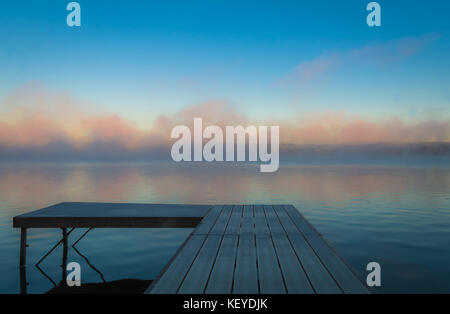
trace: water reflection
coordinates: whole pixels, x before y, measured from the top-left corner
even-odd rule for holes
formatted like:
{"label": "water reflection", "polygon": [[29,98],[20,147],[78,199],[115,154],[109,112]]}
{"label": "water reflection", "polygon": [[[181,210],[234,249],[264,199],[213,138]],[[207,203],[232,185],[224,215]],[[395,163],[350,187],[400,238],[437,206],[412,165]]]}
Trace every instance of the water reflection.
{"label": "water reflection", "polygon": [[[0,215],[1,255],[7,257],[0,260],[0,267],[6,278],[0,285],[0,292],[18,292],[17,262],[19,233],[11,228],[11,220],[14,215],[62,201],[144,202],[167,203],[291,203],[297,206],[355,268],[364,276],[367,262],[374,260],[385,266],[385,281],[381,291],[450,291],[450,285],[441,279],[450,277],[450,250],[447,245],[450,241],[450,168],[369,166],[285,166],[275,173],[260,173],[258,165],[152,163],[146,164],[1,164],[0,169]],[[89,256],[102,271],[107,281],[129,278],[153,279],[190,231],[186,230],[105,230],[96,230],[80,243],[80,251]],[[33,230],[30,235],[30,255],[35,261],[58,240],[58,230]],[[40,277],[32,273],[29,280],[34,284],[30,292],[42,292],[49,288]],[[99,281],[98,273],[86,271],[86,275],[94,281]],[[77,253],[70,250],[69,259],[81,260]],[[58,265],[56,254],[46,264]],[[77,230],[78,236],[82,234],[84,230]],[[61,274],[52,268],[55,274]]]}
{"label": "water reflection", "polygon": [[197,203],[220,202],[225,203],[257,201],[264,202],[268,200],[301,198],[308,201],[322,201],[339,202],[351,199],[391,195],[394,197],[418,186],[425,188],[427,193],[432,193],[437,196],[448,193],[450,182],[448,169],[436,168],[423,168],[348,166],[292,166],[282,167],[276,174],[264,174],[259,172],[257,166],[205,165],[151,164],[117,165],[76,164],[47,165],[12,165],[0,167],[0,196],[3,202],[11,204],[32,205],[45,204],[62,199],[69,201],[102,201],[141,200],[179,201]]}

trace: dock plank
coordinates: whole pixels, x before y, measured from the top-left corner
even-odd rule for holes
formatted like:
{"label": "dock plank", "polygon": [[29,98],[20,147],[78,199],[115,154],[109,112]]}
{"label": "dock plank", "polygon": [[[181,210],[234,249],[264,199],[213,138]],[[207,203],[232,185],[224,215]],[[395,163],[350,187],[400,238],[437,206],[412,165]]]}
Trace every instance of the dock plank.
{"label": "dock plank", "polygon": [[259,283],[260,293],[267,294],[284,294],[287,292],[286,289],[281,271],[279,267],[277,256],[272,242],[271,236],[257,236],[256,239],[256,246],[258,266],[258,277]]}
{"label": "dock plank", "polygon": [[257,267],[256,254],[255,241],[254,236],[248,236],[240,235],[238,243],[238,248],[234,278],[233,291],[234,294],[256,294],[259,292],[258,287],[258,282]]}
{"label": "dock plank", "polygon": [[305,237],[307,238],[310,236],[316,236],[321,234],[306,220],[306,219],[294,206],[290,205],[284,205],[283,207],[290,217],[294,223]]}
{"label": "dock plank", "polygon": [[195,228],[212,207],[211,205],[156,204],[124,203],[106,203],[84,202],[63,202],[27,213],[13,217],[13,226],[17,228],[89,228],[93,227],[98,228]]}
{"label": "dock plank", "polygon": [[[279,218],[283,225],[290,234],[294,234],[297,232],[301,232],[324,266],[335,280],[344,293],[370,293],[369,290],[345,263],[340,257],[328,244],[323,238],[293,206],[283,206],[287,211],[277,211]],[[288,218],[294,218],[291,220]],[[304,233],[303,230],[307,230]]]}
{"label": "dock plank", "polygon": [[307,294],[314,293],[314,291],[301,264],[288,239],[286,236],[278,236],[273,236],[273,241],[275,249],[280,265],[284,279],[288,294]]}
{"label": "dock plank", "polygon": [[370,293],[370,291],[345,263],[340,257],[326,242],[322,237],[310,238],[309,241],[310,243],[321,260],[325,266],[330,272],[336,281],[344,292],[344,293],[353,294],[353,293],[364,294]]}
{"label": "dock plank", "polygon": [[241,205],[235,205],[232,210],[231,216],[225,232],[226,235],[239,235],[240,231],[240,227],[242,216],[243,206]]}
{"label": "dock plank", "polygon": [[316,293],[333,294],[338,294],[342,293],[342,292],[333,278],[321,262],[321,261],[310,246],[303,236],[299,234],[297,235],[289,234],[288,237],[309,279]]}
{"label": "dock plank", "polygon": [[267,205],[265,205],[264,208],[265,214],[270,231],[271,235],[286,235],[286,233],[280,222],[276,213],[273,206]]}
{"label": "dock plank", "polygon": [[217,219],[221,213],[224,206],[220,205],[216,205],[211,209],[196,228],[193,233],[194,234],[208,234],[214,225]]}
{"label": "dock plank", "polygon": [[186,294],[203,293],[206,287],[207,282],[217,254],[222,238],[221,236],[212,235],[207,237],[205,241],[188,272],[179,289],[177,293],[182,294]]}
{"label": "dock plank", "polygon": [[235,267],[236,257],[238,242],[238,235],[224,235],[222,241],[213,269],[211,273],[209,281],[205,292],[209,294],[229,294],[232,292],[234,272]]}
{"label": "dock plank", "polygon": [[286,234],[305,272],[315,291],[319,293],[342,293],[338,286],[331,275],[321,262],[319,258],[300,232],[297,227],[284,210],[285,206],[264,206],[264,209],[268,218],[268,223],[272,233],[280,235]]}
{"label": "dock plank", "polygon": [[265,235],[270,235],[270,230],[267,223],[264,210],[262,205],[255,205],[254,208],[255,231],[255,236]]}
{"label": "dock plank", "polygon": [[175,294],[184,279],[185,275],[191,266],[206,237],[202,235],[195,236],[191,236],[185,241],[183,246],[162,274],[149,288],[147,292],[154,294]]}
{"label": "dock plank", "polygon": [[276,214],[282,227],[287,234],[297,234],[300,232],[299,230],[285,210],[283,206],[279,205],[280,206],[273,206]]}
{"label": "dock plank", "polygon": [[253,206],[248,205],[244,205],[243,210],[241,225],[239,233],[242,235],[254,235],[254,223],[253,210]]}
{"label": "dock plank", "polygon": [[209,234],[214,235],[223,235],[228,224],[228,222],[230,218],[232,206],[224,206],[224,207],[218,218],[212,228]]}

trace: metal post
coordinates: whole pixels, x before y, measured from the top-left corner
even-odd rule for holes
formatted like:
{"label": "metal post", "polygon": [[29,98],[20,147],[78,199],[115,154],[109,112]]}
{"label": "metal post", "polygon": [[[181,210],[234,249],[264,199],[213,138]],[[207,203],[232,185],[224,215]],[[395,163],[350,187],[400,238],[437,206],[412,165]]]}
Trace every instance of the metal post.
{"label": "metal post", "polygon": [[67,264],[68,244],[68,239],[67,230],[66,228],[62,228],[63,246],[62,265],[61,264],[62,270],[62,285],[65,285],[67,274]]}
{"label": "metal post", "polygon": [[25,228],[21,228],[21,234],[20,255],[20,264],[19,262],[20,268],[20,293],[22,294],[26,294],[27,292],[26,270],[26,251],[27,243],[26,245],[27,237],[27,229]]}

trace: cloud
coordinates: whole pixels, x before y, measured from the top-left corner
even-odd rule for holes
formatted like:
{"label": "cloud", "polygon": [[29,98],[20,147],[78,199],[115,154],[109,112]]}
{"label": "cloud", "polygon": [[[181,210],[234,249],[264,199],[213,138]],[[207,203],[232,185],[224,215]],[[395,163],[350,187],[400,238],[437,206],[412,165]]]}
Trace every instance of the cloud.
{"label": "cloud", "polygon": [[294,69],[294,73],[292,74],[293,78],[297,79],[301,81],[310,81],[319,76],[329,71],[333,67],[337,65],[338,60],[339,56],[333,53],[328,55],[321,56],[310,61],[303,61]]}
{"label": "cloud", "polygon": [[342,54],[342,58],[348,63],[360,60],[370,64],[377,64],[388,65],[392,63],[400,61],[419,53],[428,46],[440,38],[440,35],[436,34],[428,34],[417,37],[409,37],[397,40],[392,40],[384,43],[372,44],[356,49],[348,51]]}
{"label": "cloud", "polygon": [[189,106],[179,112],[172,115],[162,115],[155,117],[148,117],[150,121],[157,121],[148,129],[140,128],[137,124],[116,114],[95,109],[101,106],[86,103],[65,93],[50,91],[43,86],[35,83],[31,83],[19,88],[1,102],[0,131],[0,145],[4,147],[40,147],[56,143],[64,143],[79,149],[101,144],[122,147],[127,150],[134,150],[145,149],[168,144],[171,129],[177,125],[192,125],[194,117],[202,117],[205,123],[224,126],[230,121],[242,124],[247,124],[247,118],[241,114],[229,103],[222,101],[211,101]]}
{"label": "cloud", "polygon": [[388,65],[402,60],[412,56],[418,53],[439,38],[440,36],[436,34],[427,34],[419,37],[411,37],[390,41],[383,43],[371,44],[358,48],[341,52],[332,52],[326,53],[310,60],[302,61],[293,69],[293,71],[279,81],[284,84],[301,83],[308,82],[321,77],[332,70],[344,66],[350,66],[358,62],[363,64],[376,65]]}
{"label": "cloud", "polygon": [[44,146],[56,142],[66,142],[78,147],[82,146],[86,143],[97,141],[112,141],[120,143],[127,147],[139,140],[143,134],[133,123],[114,114],[108,113],[97,114],[89,111],[87,107],[96,107],[91,104],[90,106],[64,93],[50,91],[37,84],[33,83],[19,88],[5,99],[2,103],[3,110],[0,120],[0,142],[3,146],[34,147]]}
{"label": "cloud", "polygon": [[125,159],[134,157],[145,158],[153,154],[164,157],[174,140],[170,138],[171,128],[181,124],[192,127],[194,117],[203,117],[204,126],[214,124],[223,127],[227,125],[280,125],[280,143],[297,145],[314,144],[330,144],[337,145],[383,143],[450,142],[450,121],[430,119],[415,123],[406,123],[399,116],[381,121],[373,121],[364,117],[352,116],[345,112],[332,112],[293,117],[288,121],[269,120],[259,123],[242,114],[230,103],[223,101],[211,101],[189,106],[174,114],[149,117],[149,121],[154,121],[149,129],[143,129],[132,121],[110,112],[98,110],[98,106],[87,104],[66,93],[53,92],[41,86],[31,85],[20,88],[2,101],[0,107],[2,111],[0,117],[0,157],[19,158],[30,156],[52,157],[59,156],[84,157],[104,159],[115,158]]}
{"label": "cloud", "polygon": [[300,118],[294,123],[282,123],[280,127],[281,133],[281,141],[286,143],[301,144],[335,144],[339,145],[354,144],[387,143],[442,142],[446,142],[450,141],[450,121],[428,120],[411,124],[407,124],[399,118],[392,118],[382,121],[375,122],[361,117],[353,116],[347,114],[343,112],[329,112],[331,113],[317,114]]}

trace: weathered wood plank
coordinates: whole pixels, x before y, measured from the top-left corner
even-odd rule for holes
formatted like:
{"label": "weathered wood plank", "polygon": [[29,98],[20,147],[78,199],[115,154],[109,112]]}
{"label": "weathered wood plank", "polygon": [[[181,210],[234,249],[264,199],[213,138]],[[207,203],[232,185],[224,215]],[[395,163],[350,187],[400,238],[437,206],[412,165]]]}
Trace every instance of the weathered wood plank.
{"label": "weathered wood plank", "polygon": [[267,294],[284,294],[287,292],[286,289],[281,271],[279,267],[278,262],[277,256],[272,242],[271,236],[257,236],[256,239],[256,246],[258,266],[258,277],[259,283],[260,293]]}
{"label": "weathered wood plank", "polygon": [[232,291],[234,270],[235,266],[237,249],[238,243],[238,235],[224,235],[222,241],[213,269],[210,276],[205,293],[212,294],[230,294]]}
{"label": "weathered wood plank", "polygon": [[264,209],[267,221],[270,231],[272,235],[286,235],[285,231],[280,222],[276,213],[275,212],[273,207],[269,205],[264,205]]}
{"label": "weathered wood plank", "polygon": [[290,217],[287,213],[283,206],[279,205],[274,205],[275,212],[279,220],[282,227],[287,234],[297,234],[301,233]]}
{"label": "weathered wood plank", "polygon": [[209,234],[218,235],[223,235],[224,232],[227,226],[228,222],[230,218],[232,206],[226,205],[223,209],[221,213],[216,221]]}
{"label": "weathered wood plank", "polygon": [[[308,278],[316,292],[321,293],[341,293],[340,289],[329,272],[328,273],[327,268],[322,265],[320,260],[303,236],[298,227],[294,223],[293,221],[285,210],[285,206],[274,206],[274,211],[280,224],[279,225],[272,220],[269,221],[269,226],[273,225],[275,230],[279,231],[280,226],[288,234],[288,238],[298,257],[301,264],[302,264]],[[268,214],[272,217],[270,209],[265,207],[266,215]]]}
{"label": "weathered wood plank", "polygon": [[212,235],[208,235],[204,243],[195,259],[187,273],[185,278],[182,283],[182,284],[177,293],[182,294],[186,294],[203,293],[206,287],[207,282],[215,260],[222,238],[222,236]]}
{"label": "weathered wood plank", "polygon": [[288,293],[293,294],[306,294],[315,293],[298,259],[296,254],[293,249],[287,237],[280,235],[274,235],[273,240],[275,249],[280,265]]}
{"label": "weathered wood plank", "polygon": [[295,234],[289,234],[288,237],[309,279],[316,293],[332,293],[334,294],[342,292],[332,277],[313,250],[301,234],[293,235]]}
{"label": "weathered wood plank", "polygon": [[224,206],[220,205],[215,205],[202,220],[198,226],[196,228],[193,233],[194,234],[208,234],[214,225],[217,219],[221,213]]}
{"label": "weathered wood plank", "polygon": [[80,228],[84,227],[105,228],[175,228],[195,228],[211,207],[210,205],[155,204],[125,203],[103,203],[81,202],[64,202],[17,216],[13,217],[13,227],[40,228],[61,228],[76,227]]}
{"label": "weathered wood plank", "polygon": [[356,293],[360,294],[362,293],[366,294],[371,292],[368,289],[352,271],[345,263],[335,251],[330,247],[322,237],[311,237],[309,240],[310,244],[313,248],[325,266],[327,268],[338,283],[342,290],[346,293]]}
{"label": "weathered wood plank", "polygon": [[310,235],[315,236],[320,235],[318,231],[314,228],[294,206],[290,205],[285,205],[283,206],[290,217],[294,223],[298,228],[305,236],[307,239]]}
{"label": "weathered wood plank", "polygon": [[[277,211],[280,220],[288,233],[294,233],[300,231],[305,236],[307,241],[328,271],[338,284],[344,293],[371,293],[368,289],[345,263],[340,257],[326,242],[323,238],[297,210],[292,206],[284,206],[287,212]],[[307,232],[303,232],[303,227]],[[293,228],[297,226],[297,230]]]}
{"label": "weathered wood plank", "polygon": [[239,238],[235,272],[234,276],[233,293],[236,294],[258,294],[258,282],[257,267],[256,256],[255,241],[254,236],[247,236],[241,235]]}
{"label": "weathered wood plank", "polygon": [[240,225],[241,223],[243,206],[241,205],[235,205],[233,208],[229,222],[225,231],[226,236],[227,235],[239,235],[240,231]]}
{"label": "weathered wood plank", "polygon": [[254,208],[255,229],[255,234],[256,236],[265,235],[270,235],[270,230],[268,226],[264,210],[262,205],[255,205]]}
{"label": "weathered wood plank", "polygon": [[176,293],[192,263],[197,255],[198,252],[202,246],[206,236],[201,235],[187,237],[188,238],[160,277],[156,280],[154,284],[149,287],[148,292],[154,294],[172,294]]}
{"label": "weathered wood plank", "polygon": [[243,209],[243,213],[241,223],[240,234],[243,235],[254,235],[254,225],[253,210],[253,206],[247,205],[245,205]]}

